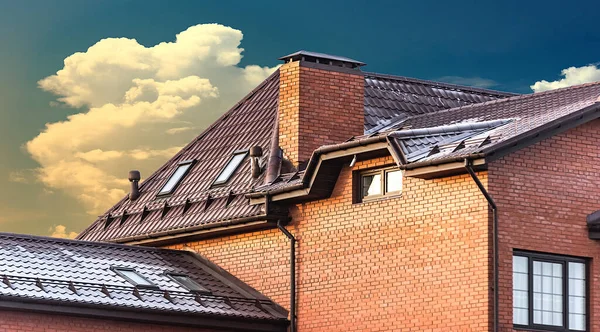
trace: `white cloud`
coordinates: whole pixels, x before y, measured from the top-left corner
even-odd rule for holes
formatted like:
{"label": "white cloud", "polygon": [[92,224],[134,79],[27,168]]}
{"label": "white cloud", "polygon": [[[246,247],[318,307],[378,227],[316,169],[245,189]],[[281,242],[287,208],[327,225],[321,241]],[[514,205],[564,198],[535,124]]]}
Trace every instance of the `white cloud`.
{"label": "white cloud", "polygon": [[68,239],[74,239],[78,234],[78,233],[70,231],[71,232],[67,232],[66,227],[63,225],[57,225],[55,226],[54,226],[49,229],[49,233],[51,237],[61,238]]}
{"label": "white cloud", "polygon": [[178,127],[174,128],[170,128],[164,132],[170,135],[175,135],[184,132],[196,129],[195,127]]}
{"label": "white cloud", "polygon": [[586,65],[588,66],[576,67],[570,67],[561,71],[561,75],[563,78],[559,80],[549,82],[545,80],[539,81],[529,87],[535,92],[539,92],[561,88],[586,83],[600,81],[600,69],[595,65]]}
{"label": "white cloud", "polygon": [[[239,67],[243,49],[239,47],[243,36],[241,31],[216,24],[206,24],[191,27],[177,35],[174,42],[164,42],[151,47],[145,47],[132,38],[109,38],[101,40],[84,52],[75,53],[65,59],[63,68],[55,74],[39,81],[40,88],[58,95],[58,102],[70,107],[84,107],[86,111],[69,116],[65,120],[47,124],[41,133],[26,144],[27,151],[40,165],[36,176],[47,188],[62,190],[79,199],[90,214],[98,215],[126,194],[127,183],[126,174],[129,169],[138,169],[150,173],[187,143],[174,133],[191,130],[196,126],[205,126],[276,69],[252,65]],[[175,123],[193,123],[184,128],[173,128]]]}
{"label": "white cloud", "polygon": [[17,170],[19,171],[14,171],[10,172],[8,176],[8,180],[11,182],[18,183],[26,184],[30,182],[28,174],[27,174],[22,170]]}
{"label": "white cloud", "polygon": [[479,77],[472,77],[450,76],[444,76],[436,79],[438,81],[445,82],[453,84],[483,88],[488,88],[499,85],[496,81]]}

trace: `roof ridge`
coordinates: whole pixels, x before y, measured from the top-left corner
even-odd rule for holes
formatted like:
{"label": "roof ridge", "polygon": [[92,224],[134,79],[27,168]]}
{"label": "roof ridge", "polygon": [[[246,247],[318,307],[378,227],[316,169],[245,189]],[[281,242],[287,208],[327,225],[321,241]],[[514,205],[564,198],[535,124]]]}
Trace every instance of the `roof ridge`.
{"label": "roof ridge", "polygon": [[407,120],[411,120],[416,118],[420,118],[424,116],[435,116],[441,113],[445,113],[458,110],[467,109],[475,107],[486,106],[499,103],[506,103],[517,100],[522,100],[532,98],[543,95],[548,95],[565,91],[570,90],[576,90],[587,87],[591,86],[600,85],[600,80],[595,82],[590,82],[556,89],[540,92],[536,92],[527,94],[517,95],[511,97],[491,100],[486,102],[470,104],[462,106],[436,111],[431,113],[412,116],[407,117],[404,122]]}
{"label": "roof ridge", "polygon": [[371,76],[380,78],[397,80],[420,84],[425,85],[436,86],[440,86],[454,89],[465,90],[473,92],[476,94],[503,96],[509,97],[510,96],[519,96],[520,94],[509,92],[490,89],[481,88],[462,85],[430,80],[427,80],[398,75],[384,74],[373,72],[364,72],[364,76],[367,77]]}
{"label": "roof ridge", "polygon": [[4,232],[0,232],[0,239],[5,238],[10,239],[34,240],[38,241],[58,243],[77,244],[88,247],[97,246],[116,248],[120,248],[132,251],[145,252],[143,251],[153,252],[157,251],[181,255],[189,253],[187,251],[172,249],[168,249],[156,247],[128,245],[110,242],[100,242],[75,239],[69,239],[46,236],[35,235]]}

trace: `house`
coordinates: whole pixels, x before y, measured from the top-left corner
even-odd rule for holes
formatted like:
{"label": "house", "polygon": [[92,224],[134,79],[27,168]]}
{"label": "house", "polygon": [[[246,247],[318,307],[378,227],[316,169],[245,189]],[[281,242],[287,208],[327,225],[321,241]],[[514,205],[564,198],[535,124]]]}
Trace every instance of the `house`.
{"label": "house", "polygon": [[0,260],[3,264],[0,286],[0,331],[171,331],[184,332],[235,331],[286,331],[289,324],[286,310],[205,259],[191,252],[147,247],[68,240],[14,234],[0,233]]}
{"label": "house", "polygon": [[142,183],[136,171],[131,174],[132,193],[116,204],[79,235],[79,239],[195,251],[289,310],[290,331],[523,331],[600,331],[600,297],[594,290],[600,276],[599,260],[600,208],[600,150],[600,82],[534,94],[520,95],[363,71],[364,63],[344,57],[301,51],[281,58],[285,64]]}

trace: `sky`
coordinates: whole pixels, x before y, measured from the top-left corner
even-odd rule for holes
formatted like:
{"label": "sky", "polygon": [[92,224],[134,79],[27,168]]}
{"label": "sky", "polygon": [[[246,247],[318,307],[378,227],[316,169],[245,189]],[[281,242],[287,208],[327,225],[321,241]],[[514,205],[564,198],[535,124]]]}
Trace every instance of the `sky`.
{"label": "sky", "polygon": [[21,0],[0,0],[0,188],[0,231],[72,238],[127,193],[127,171],[138,168],[147,177],[281,64],[276,58],[302,49],[350,57],[367,63],[366,71],[429,79],[519,93],[531,93],[600,79],[600,31],[596,26],[595,1],[575,1],[566,6],[564,1],[340,1],[307,2],[289,1],[233,1]]}

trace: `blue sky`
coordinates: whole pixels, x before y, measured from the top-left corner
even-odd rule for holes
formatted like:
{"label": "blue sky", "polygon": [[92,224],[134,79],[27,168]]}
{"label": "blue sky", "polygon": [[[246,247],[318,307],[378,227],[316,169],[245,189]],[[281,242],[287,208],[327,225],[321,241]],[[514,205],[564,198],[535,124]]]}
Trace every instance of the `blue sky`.
{"label": "blue sky", "polygon": [[[57,103],[57,99],[65,95],[65,87],[41,89],[37,82],[54,74],[65,67],[64,60],[77,52],[87,52],[89,47],[107,38],[126,37],[146,47],[174,41],[177,34],[198,24],[217,23],[242,32],[243,59],[231,65],[239,69],[253,64],[267,69],[256,77],[265,74],[278,64],[277,57],[302,49],[347,56],[368,63],[364,70],[427,79],[436,79],[522,93],[530,93],[532,84],[540,80],[559,81],[562,69],[596,64],[600,59],[600,33],[596,25],[596,2],[578,1],[567,4],[563,1],[328,1],[318,3],[290,1],[47,1],[0,1],[0,154],[0,187],[0,230],[41,234],[62,233],[78,232],[93,220],[96,211],[82,203],[87,190],[39,178],[41,157],[32,152],[26,145],[43,132],[47,123],[69,122],[67,116],[87,113],[90,108],[105,105],[86,101],[79,103]],[[141,127],[130,127],[143,134],[135,136],[141,141],[135,146],[121,147],[117,135],[103,137],[103,146],[68,152],[80,156],[86,152],[87,162],[103,165],[102,171],[119,178],[120,168],[102,163],[124,151],[141,153],[135,162],[119,161],[125,178],[128,166],[141,168],[148,173],[165,161],[173,149],[186,143],[250,88],[250,84],[241,84],[232,91],[221,90],[218,97],[204,96],[206,100],[218,98],[209,109],[199,108],[177,117],[178,125],[172,125],[169,143],[153,142]],[[98,151],[111,151],[112,155],[98,156]],[[121,192],[113,191],[106,205]],[[78,140],[74,135],[65,140]],[[210,80],[215,86],[218,77]],[[112,185],[124,185],[115,180]]]}

